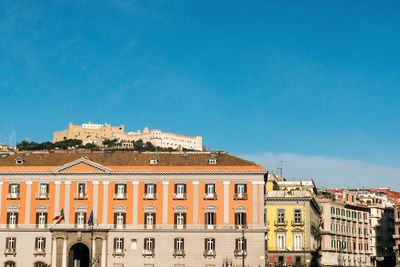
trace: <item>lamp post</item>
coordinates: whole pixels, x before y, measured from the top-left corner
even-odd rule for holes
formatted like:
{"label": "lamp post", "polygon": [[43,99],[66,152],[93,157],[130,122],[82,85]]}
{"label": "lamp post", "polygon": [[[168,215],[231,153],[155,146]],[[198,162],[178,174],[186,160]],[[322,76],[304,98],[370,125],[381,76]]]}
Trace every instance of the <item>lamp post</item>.
{"label": "lamp post", "polygon": [[244,224],[240,225],[239,231],[240,229],[242,233],[242,267],[245,267],[245,254],[244,247],[245,241],[244,237],[245,239],[244,233],[245,235],[245,228],[246,228]]}

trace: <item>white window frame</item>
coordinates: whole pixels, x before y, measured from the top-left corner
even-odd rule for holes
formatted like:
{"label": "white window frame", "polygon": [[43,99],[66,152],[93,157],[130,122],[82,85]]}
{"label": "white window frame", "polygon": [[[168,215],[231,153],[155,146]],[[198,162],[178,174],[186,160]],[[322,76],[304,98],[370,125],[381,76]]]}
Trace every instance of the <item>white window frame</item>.
{"label": "white window frame", "polygon": [[214,251],[215,249],[215,239],[211,238],[207,238],[207,251]]}
{"label": "white window frame", "polygon": [[153,239],[151,238],[146,238],[145,242],[146,246],[145,245],[146,249],[147,250],[153,250],[154,248]]}
{"label": "white window frame", "polygon": [[44,251],[45,249],[45,238],[43,237],[38,237],[37,240],[37,250]]}
{"label": "white window frame", "polygon": [[44,228],[47,222],[46,221],[46,213],[44,212],[39,212],[38,219],[38,224],[39,228]]}
{"label": "white window frame", "polygon": [[284,233],[278,233],[276,234],[277,246],[277,250],[285,250],[286,248],[286,234]]}
{"label": "white window frame", "polygon": [[205,193],[212,195],[210,194],[215,194],[215,184],[207,184],[207,192]]}
{"label": "white window frame", "polygon": [[124,217],[125,213],[119,212],[117,212],[116,217],[116,224],[117,228],[121,228],[119,229],[123,228],[124,224]]}
{"label": "white window frame", "polygon": [[177,184],[176,190],[176,194],[179,196],[183,196],[184,192],[185,194],[185,189],[184,191],[185,187],[184,184]]}
{"label": "white window frame", "polygon": [[115,252],[118,253],[122,253],[123,242],[123,238],[118,237],[116,238],[115,247]]}
{"label": "white window frame", "polygon": [[303,233],[294,233],[293,236],[293,248],[295,251],[299,251],[302,250],[303,246]]}
{"label": "white window frame", "polygon": [[17,223],[17,213],[15,212],[10,212],[9,219],[9,227],[11,228],[15,228]]}
{"label": "white window frame", "polygon": [[182,238],[177,238],[175,239],[176,243],[176,249],[179,250],[184,250],[184,239]]}
{"label": "white window frame", "polygon": [[48,184],[42,183],[41,183],[39,187],[39,194],[41,195],[43,195],[47,194],[47,190]]}
{"label": "white window frame", "polygon": [[16,238],[14,237],[12,237],[8,239],[7,248],[7,249],[11,249],[15,250],[16,249],[15,246],[15,242]]}
{"label": "white window frame", "polygon": [[154,213],[150,212],[148,212],[146,216],[146,224],[147,228],[152,228],[154,224]]}
{"label": "white window frame", "polygon": [[123,197],[125,193],[125,185],[123,184],[117,184],[117,193],[118,197]]}
{"label": "white window frame", "polygon": [[154,193],[154,184],[146,184],[147,190],[147,195],[153,195]]}
{"label": "white window frame", "polygon": [[183,213],[179,212],[181,213],[176,213],[176,225],[178,229],[183,229],[185,224],[185,213]]}
{"label": "white window frame", "polygon": [[240,194],[245,194],[245,184],[237,184],[237,193]]}
{"label": "white window frame", "polygon": [[84,227],[85,223],[85,213],[83,212],[78,212],[77,217],[77,227]]}

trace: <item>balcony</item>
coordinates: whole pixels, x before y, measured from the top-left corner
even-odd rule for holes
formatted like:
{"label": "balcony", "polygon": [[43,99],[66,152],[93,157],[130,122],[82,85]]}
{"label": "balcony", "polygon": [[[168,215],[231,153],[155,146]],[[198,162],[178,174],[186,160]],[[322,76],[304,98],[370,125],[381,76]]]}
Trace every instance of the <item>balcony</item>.
{"label": "balcony", "polygon": [[38,256],[45,256],[46,252],[45,249],[35,249],[34,251],[34,255],[35,257]]}
{"label": "balcony", "polygon": [[154,254],[154,249],[144,249],[142,255],[145,257],[154,257],[155,253]]}
{"label": "balcony", "polygon": [[88,195],[87,193],[79,192],[80,193],[75,193],[74,195],[74,199],[77,200],[86,200],[88,199]]}
{"label": "balcony", "polygon": [[291,223],[291,224],[294,228],[296,226],[300,226],[300,227],[305,225],[305,224],[304,220],[298,221],[297,222],[293,220]]}
{"label": "balcony", "polygon": [[248,194],[246,193],[235,193],[234,196],[234,200],[247,200],[248,198]]}
{"label": "balcony", "polygon": [[187,198],[187,194],[185,193],[174,193],[173,198],[175,200],[186,200]]}
{"label": "balcony", "polygon": [[20,193],[7,193],[7,199],[10,200],[19,200],[20,198]]}
{"label": "balcony", "polygon": [[127,200],[128,196],[127,193],[114,193],[114,200]]}
{"label": "balcony", "polygon": [[288,223],[287,224],[287,220],[281,221],[279,221],[275,220],[274,223],[275,226],[281,226],[286,227]]}
{"label": "balcony", "polygon": [[49,193],[37,193],[36,196],[36,200],[49,200]]}
{"label": "balcony", "polygon": [[14,248],[6,248],[4,252],[4,253],[5,256],[10,255],[14,255],[15,257],[16,253],[16,249]]}
{"label": "balcony", "polygon": [[248,256],[247,255],[247,250],[237,249],[234,250],[234,256],[237,258],[241,257],[240,258]]}
{"label": "balcony", "polygon": [[185,257],[185,251],[182,249],[175,249],[173,255],[175,257]]}
{"label": "balcony", "polygon": [[216,251],[214,250],[204,250],[203,255],[205,257],[214,257],[215,259],[216,255]]}
{"label": "balcony", "polygon": [[215,193],[205,193],[203,197],[204,200],[217,200],[217,194]]}
{"label": "balcony", "polygon": [[157,197],[156,193],[144,193],[143,198],[143,200],[156,200],[157,198]]}
{"label": "balcony", "polygon": [[111,254],[115,257],[123,257],[124,255],[124,253],[122,249],[114,249],[113,253]]}

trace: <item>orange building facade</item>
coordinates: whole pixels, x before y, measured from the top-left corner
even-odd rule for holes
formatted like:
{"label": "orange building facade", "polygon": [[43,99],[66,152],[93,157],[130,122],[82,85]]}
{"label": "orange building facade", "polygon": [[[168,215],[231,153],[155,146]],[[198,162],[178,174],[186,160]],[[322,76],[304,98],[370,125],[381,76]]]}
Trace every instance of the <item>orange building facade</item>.
{"label": "orange building facade", "polygon": [[[240,267],[244,256],[246,266],[264,266],[264,176],[266,172],[263,167],[223,152],[164,153],[100,152],[32,153],[0,154],[0,234],[2,241],[0,247],[4,252],[0,257],[3,266],[62,266],[89,266],[92,261],[94,266],[142,266],[146,267],[161,266],[203,266],[208,267],[219,266],[227,262]],[[62,210],[64,216],[57,225],[53,220]],[[245,228],[245,239],[242,238],[241,226]],[[93,224],[87,224],[92,213]]]}

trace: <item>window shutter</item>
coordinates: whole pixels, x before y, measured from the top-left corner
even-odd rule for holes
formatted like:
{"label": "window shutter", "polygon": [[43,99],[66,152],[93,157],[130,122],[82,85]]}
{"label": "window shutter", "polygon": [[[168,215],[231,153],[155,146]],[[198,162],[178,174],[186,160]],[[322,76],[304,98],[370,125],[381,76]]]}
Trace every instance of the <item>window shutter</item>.
{"label": "window shutter", "polygon": [[156,191],[157,188],[157,185],[155,183],[154,185],[154,193],[157,193],[157,189]]}
{"label": "window shutter", "polygon": [[146,251],[147,247],[147,238],[144,238],[144,248]]}
{"label": "window shutter", "polygon": [[36,225],[40,224],[39,223],[39,214],[40,213],[36,212]]}
{"label": "window shutter", "polygon": [[116,244],[117,238],[114,238],[113,247],[114,247],[114,251],[115,251],[117,247],[116,248]]}
{"label": "window shutter", "polygon": [[35,249],[38,249],[38,239],[40,238],[35,238]]}
{"label": "window shutter", "polygon": [[182,238],[182,249],[184,249],[184,238]]}
{"label": "window shutter", "polygon": [[184,184],[184,193],[187,193],[187,186],[188,185]]}
{"label": "window shutter", "polygon": [[16,224],[18,224],[19,213],[16,213]]}
{"label": "window shutter", "polygon": [[207,238],[205,238],[204,241],[204,249],[207,250]]}
{"label": "window shutter", "polygon": [[247,214],[245,213],[243,213],[243,224],[246,225],[247,225]]}
{"label": "window shutter", "polygon": [[156,225],[156,213],[153,213],[153,225]]}
{"label": "window shutter", "polygon": [[127,184],[124,184],[124,193],[127,193]]}
{"label": "window shutter", "polygon": [[114,225],[118,224],[117,223],[117,213],[114,213]]}
{"label": "window shutter", "polygon": [[205,212],[204,215],[204,225],[208,225],[207,214],[207,212]]}
{"label": "window shutter", "polygon": [[178,238],[175,238],[174,241],[174,248],[176,251],[177,247],[177,244]]}
{"label": "window shutter", "polygon": [[174,192],[176,195],[177,191],[177,183],[175,183],[174,186]]}
{"label": "window shutter", "polygon": [[20,185],[18,183],[17,188],[17,192],[19,195],[20,191]]}
{"label": "window shutter", "polygon": [[9,183],[9,188],[8,186],[9,190],[8,188],[8,193],[11,193],[11,183]]}
{"label": "window shutter", "polygon": [[75,222],[73,223],[77,224],[78,218],[78,214],[79,213],[75,212]]}
{"label": "window shutter", "polygon": [[46,238],[43,238],[43,247],[45,250],[46,246]]}
{"label": "window shutter", "polygon": [[86,224],[87,223],[86,218],[86,211],[84,214],[84,224]]}
{"label": "window shutter", "polygon": [[234,193],[237,194],[238,192],[238,186],[239,185],[235,184],[234,189]]}
{"label": "window shutter", "polygon": [[48,213],[45,213],[45,224],[49,223],[48,222]]}
{"label": "window shutter", "polygon": [[243,249],[246,250],[247,250],[247,239],[244,239],[243,245]]}
{"label": "window shutter", "polygon": [[122,243],[122,247],[121,245],[122,250],[124,250],[124,238],[121,239]]}
{"label": "window shutter", "polygon": [[148,190],[147,189],[147,184],[145,184],[144,187],[144,192],[146,195]]}
{"label": "window shutter", "polygon": [[155,250],[155,238],[152,238],[153,250]]}
{"label": "window shutter", "polygon": [[46,192],[48,195],[49,191],[49,184],[46,184]]}
{"label": "window shutter", "polygon": [[208,190],[208,184],[205,184],[205,193],[208,193],[207,188]]}
{"label": "window shutter", "polygon": [[123,224],[126,225],[126,213],[123,213]]}
{"label": "window shutter", "polygon": [[238,225],[238,213],[235,213],[235,225]]}
{"label": "window shutter", "polygon": [[186,213],[183,213],[184,223],[185,226],[186,224]]}
{"label": "window shutter", "polygon": [[244,193],[247,193],[247,184],[244,184]]}
{"label": "window shutter", "polygon": [[13,248],[15,249],[17,246],[16,247],[16,242],[17,238],[14,238],[14,244]]}
{"label": "window shutter", "polygon": [[239,239],[235,239],[235,249],[238,250],[239,249],[238,242],[239,244]]}
{"label": "window shutter", "polygon": [[212,238],[213,244],[213,249],[216,250],[216,245],[215,238]]}
{"label": "window shutter", "polygon": [[5,247],[8,248],[9,248],[9,239],[11,238],[6,238],[6,243]]}
{"label": "window shutter", "polygon": [[11,223],[10,222],[10,212],[7,212],[7,224]]}
{"label": "window shutter", "polygon": [[213,214],[213,224],[216,225],[216,215],[218,214],[214,213]]}
{"label": "window shutter", "polygon": [[174,213],[174,225],[177,225],[177,213]]}
{"label": "window shutter", "polygon": [[116,182],[115,187],[115,194],[119,193],[118,192],[118,184]]}

